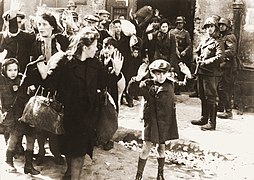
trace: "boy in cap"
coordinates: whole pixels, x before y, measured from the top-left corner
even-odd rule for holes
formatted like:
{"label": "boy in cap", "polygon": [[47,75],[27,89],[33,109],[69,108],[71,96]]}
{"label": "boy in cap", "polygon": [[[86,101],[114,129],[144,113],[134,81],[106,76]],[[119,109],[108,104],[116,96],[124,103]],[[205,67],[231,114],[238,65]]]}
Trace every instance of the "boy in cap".
{"label": "boy in cap", "polygon": [[141,152],[139,156],[137,172],[135,180],[141,180],[143,172],[150,150],[154,144],[156,144],[158,153],[158,169],[157,180],[164,180],[163,171],[165,159],[165,141],[179,138],[175,111],[174,92],[174,83],[169,79],[171,66],[166,60],[159,59],[152,62],[149,66],[149,71],[152,77],[141,81],[148,73],[147,68],[149,64],[145,63],[142,64],[139,69],[136,77],[133,77],[129,84],[128,88],[128,92],[132,95],[136,95],[143,96],[145,100],[144,108],[143,113],[144,124],[143,139],[143,147]]}

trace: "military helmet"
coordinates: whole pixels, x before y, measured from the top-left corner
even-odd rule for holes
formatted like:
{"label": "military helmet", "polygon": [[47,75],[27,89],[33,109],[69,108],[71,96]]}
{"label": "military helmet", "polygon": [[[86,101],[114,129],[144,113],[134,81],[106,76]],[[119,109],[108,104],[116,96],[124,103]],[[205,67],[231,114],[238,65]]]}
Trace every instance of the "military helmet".
{"label": "military helmet", "polygon": [[187,23],[185,21],[185,17],[182,16],[178,16],[176,19],[175,23],[177,24],[178,23]]}
{"label": "military helmet", "polygon": [[151,72],[155,71],[159,71],[166,72],[170,70],[171,68],[171,67],[170,63],[162,59],[159,59],[154,61],[149,65],[149,69]]}
{"label": "military helmet", "polygon": [[204,30],[205,29],[207,25],[214,25],[217,29],[219,26],[218,27],[218,22],[215,18],[211,17],[208,17],[205,21],[205,22],[203,26]]}
{"label": "military helmet", "polygon": [[231,21],[230,20],[225,18],[221,18],[218,24],[221,25],[219,24],[223,24],[230,28],[231,28]]}

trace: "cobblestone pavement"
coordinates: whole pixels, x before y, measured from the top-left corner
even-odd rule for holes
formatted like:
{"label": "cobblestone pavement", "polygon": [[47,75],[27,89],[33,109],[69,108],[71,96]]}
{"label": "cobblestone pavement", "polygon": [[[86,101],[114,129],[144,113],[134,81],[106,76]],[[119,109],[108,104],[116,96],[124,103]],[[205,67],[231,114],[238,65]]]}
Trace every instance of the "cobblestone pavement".
{"label": "cobblestone pavement", "polygon": [[[186,180],[190,179],[197,180],[209,179],[222,180],[254,180],[253,170],[254,168],[254,145],[253,143],[254,133],[253,129],[254,125],[254,113],[244,113],[244,115],[237,115],[235,110],[234,115],[232,120],[221,119],[217,119],[217,127],[216,131],[201,131],[200,127],[191,125],[190,121],[193,119],[198,119],[200,115],[200,101],[196,98],[190,98],[185,93],[177,97],[177,116],[180,139],[176,141],[168,142],[167,159],[165,167],[165,178],[168,180]],[[85,163],[82,179],[87,180],[131,180],[135,175],[137,163],[138,155],[140,148],[137,142],[128,143],[128,148],[122,140],[119,143],[115,142],[115,148],[109,151],[104,151],[99,148],[95,148],[94,159],[90,160],[87,156]],[[33,176],[23,174],[23,158],[16,159],[14,162],[19,173],[9,174],[4,171],[5,149],[5,143],[2,135],[0,135],[0,180],[25,179],[41,179],[60,180],[65,170],[65,166],[55,165],[51,159],[48,147],[46,161],[42,166],[34,166],[41,171],[41,175],[32,177]],[[135,101],[135,105],[132,109],[124,105],[120,107],[119,126],[121,127],[115,136],[116,138],[123,137],[127,134],[134,134],[140,137],[142,126],[139,110],[140,105],[139,101]],[[144,179],[150,180],[156,179],[157,167],[156,157],[153,149],[144,172]]]}

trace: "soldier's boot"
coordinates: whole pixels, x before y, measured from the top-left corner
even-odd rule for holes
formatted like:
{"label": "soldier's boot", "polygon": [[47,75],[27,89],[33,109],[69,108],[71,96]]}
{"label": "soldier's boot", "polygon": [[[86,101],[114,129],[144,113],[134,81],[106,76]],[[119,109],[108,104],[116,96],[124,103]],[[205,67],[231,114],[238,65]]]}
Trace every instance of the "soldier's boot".
{"label": "soldier's boot", "polygon": [[207,106],[206,102],[202,101],[201,104],[201,112],[202,110],[201,114],[201,118],[198,120],[193,120],[192,119],[191,124],[196,125],[202,125],[200,126],[207,124],[208,122],[209,111]]}
{"label": "soldier's boot", "polygon": [[165,180],[163,173],[165,161],[165,158],[159,158],[157,159],[158,163],[158,169],[157,180]]}
{"label": "soldier's boot", "polygon": [[14,151],[7,150],[6,153],[6,161],[5,161],[7,165],[6,170],[6,171],[10,173],[14,173],[18,171],[17,170],[14,166],[13,160],[15,152],[14,154]]}
{"label": "soldier's boot", "polygon": [[135,180],[142,180],[142,177],[145,165],[146,165],[147,159],[143,159],[139,158],[138,163],[138,167],[136,175]]}
{"label": "soldier's boot", "polygon": [[208,130],[215,130],[216,128],[216,122],[217,110],[217,106],[214,104],[212,104],[208,106],[210,110],[209,115],[210,118],[207,124],[202,126],[201,125],[201,130],[205,131]]}

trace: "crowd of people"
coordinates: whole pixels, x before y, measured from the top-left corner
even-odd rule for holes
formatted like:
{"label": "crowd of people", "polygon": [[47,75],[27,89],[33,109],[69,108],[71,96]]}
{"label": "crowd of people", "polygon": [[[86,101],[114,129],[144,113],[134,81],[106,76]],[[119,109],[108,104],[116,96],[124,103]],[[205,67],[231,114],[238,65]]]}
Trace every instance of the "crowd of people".
{"label": "crowd of people", "polygon": [[[110,13],[103,9],[92,15],[86,15],[82,20],[76,10],[76,4],[70,0],[66,8],[58,18],[51,12],[42,10],[30,19],[30,28],[26,30],[24,24],[25,14],[21,12],[19,8],[13,8],[3,14],[4,24],[0,50],[5,56],[1,63],[0,89],[2,125],[7,145],[6,158],[7,172],[16,172],[13,159],[16,154],[25,154],[24,174],[36,175],[40,173],[33,165],[35,139],[38,139],[39,151],[36,159],[37,163],[42,163],[45,152],[45,140],[49,140],[50,149],[58,165],[66,163],[67,167],[63,179],[79,180],[86,153],[92,158],[94,146],[96,145],[96,124],[99,119],[98,101],[99,93],[106,90],[111,97],[118,113],[120,106],[126,103],[130,108],[134,106],[134,99],[143,98],[143,114],[144,126],[143,147],[139,157],[137,171],[135,179],[140,180],[151,148],[154,144],[158,144],[158,180],[164,180],[163,171],[165,159],[165,141],[178,138],[178,132],[174,96],[181,93],[181,87],[187,84],[188,79],[195,80],[201,102],[201,119],[190,121],[194,125],[200,125],[202,130],[216,130],[216,123],[217,111],[222,112],[218,117],[223,118],[232,118],[232,90],[237,69],[236,52],[236,37],[231,33],[232,25],[230,20],[216,16],[207,18],[203,26],[207,35],[195,50],[194,59],[192,55],[192,44],[190,34],[184,27],[186,23],[185,17],[179,15],[173,23],[151,7],[146,5],[135,13],[131,13],[128,21],[124,15],[110,21]],[[66,132],[62,135],[57,135],[51,132],[33,127],[19,120],[28,101],[35,93],[39,86],[43,88],[42,96],[53,96],[64,104],[64,112],[63,125]],[[102,145],[105,150],[113,148],[114,141],[111,139]],[[26,151],[22,145],[22,137],[26,136]]]}

